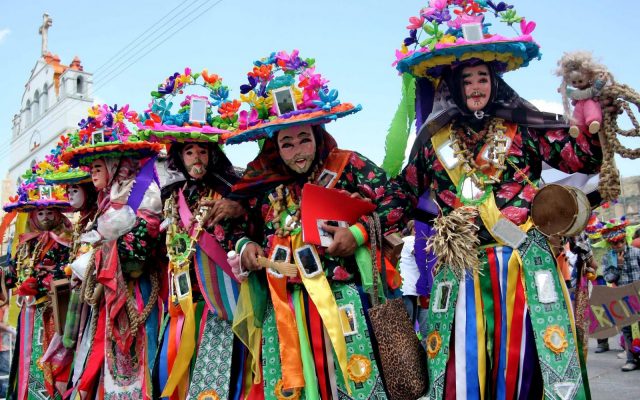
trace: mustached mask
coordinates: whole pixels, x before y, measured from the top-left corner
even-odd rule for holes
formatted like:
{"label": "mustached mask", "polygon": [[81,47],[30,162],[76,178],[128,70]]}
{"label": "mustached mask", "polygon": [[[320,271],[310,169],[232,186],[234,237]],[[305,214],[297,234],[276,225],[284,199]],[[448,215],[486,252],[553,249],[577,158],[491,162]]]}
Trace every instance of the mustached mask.
{"label": "mustached mask", "polygon": [[[444,79],[447,86],[450,90],[451,95],[456,105],[464,116],[469,117],[473,115],[477,119],[483,119],[486,114],[491,114],[499,88],[500,79],[498,77],[492,64],[485,63],[480,61],[470,61],[470,62],[459,65],[448,71],[444,74]],[[482,65],[486,65],[489,72],[489,78],[491,82],[491,92],[486,106],[481,110],[473,112],[467,107],[467,97],[465,93],[463,71],[466,67],[475,67]],[[474,96],[473,92],[470,96]]]}

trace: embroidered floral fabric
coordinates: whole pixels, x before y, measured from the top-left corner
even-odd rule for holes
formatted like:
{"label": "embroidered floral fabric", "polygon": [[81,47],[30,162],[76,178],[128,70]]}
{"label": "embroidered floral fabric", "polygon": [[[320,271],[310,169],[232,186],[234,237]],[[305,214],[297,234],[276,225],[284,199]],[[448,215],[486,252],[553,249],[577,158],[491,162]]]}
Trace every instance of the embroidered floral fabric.
{"label": "embroidered floral fabric", "polygon": [[[554,130],[544,131],[519,127],[507,152],[508,161],[500,183],[493,187],[496,203],[503,215],[516,224],[523,224],[529,216],[531,204],[535,193],[535,188],[528,184],[525,178],[538,185],[541,175],[542,161],[557,169],[567,173],[593,173],[598,171],[602,158],[600,144],[596,137],[586,137],[583,133],[576,139],[571,138],[566,130]],[[456,202],[456,183],[452,182],[436,155],[431,142],[429,140],[421,151],[408,163],[399,179],[405,192],[415,196],[414,205],[421,194],[429,188],[437,195],[435,197],[445,216],[451,212]],[[484,144],[484,140],[478,140],[474,143],[467,143],[468,149],[473,151],[474,158],[478,155]],[[483,244],[491,242],[491,237],[479,219],[477,223],[481,226],[480,237]],[[517,166],[519,173],[511,163]]]}

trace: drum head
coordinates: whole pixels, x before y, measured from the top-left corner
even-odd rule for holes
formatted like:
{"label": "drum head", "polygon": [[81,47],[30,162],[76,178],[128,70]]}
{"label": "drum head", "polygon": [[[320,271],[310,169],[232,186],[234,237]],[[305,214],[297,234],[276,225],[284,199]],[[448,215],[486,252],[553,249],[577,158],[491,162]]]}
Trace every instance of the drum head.
{"label": "drum head", "polygon": [[562,185],[551,184],[546,186],[537,192],[532,202],[531,213],[532,219],[538,230],[547,235],[562,235],[571,228],[575,220],[579,210],[575,195],[567,188]]}
{"label": "drum head", "polygon": [[579,189],[572,187],[566,187],[571,191],[575,197],[578,205],[578,211],[576,215],[576,219],[570,228],[564,235],[570,237],[574,236],[578,236],[586,227],[588,223],[591,213],[591,207],[588,199],[586,195]]}

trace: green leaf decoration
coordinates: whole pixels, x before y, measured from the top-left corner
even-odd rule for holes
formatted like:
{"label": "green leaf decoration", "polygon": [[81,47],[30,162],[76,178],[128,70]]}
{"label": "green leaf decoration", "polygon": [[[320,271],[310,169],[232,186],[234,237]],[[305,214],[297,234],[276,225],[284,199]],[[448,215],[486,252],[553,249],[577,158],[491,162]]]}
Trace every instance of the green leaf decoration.
{"label": "green leaf decoration", "polygon": [[412,124],[415,118],[415,79],[410,74],[404,73],[402,79],[402,97],[388,130],[385,142],[385,157],[381,166],[391,178],[399,173],[403,163]]}
{"label": "green leaf decoration", "polygon": [[163,95],[156,91],[152,91],[151,94],[152,97],[157,99],[158,98],[164,97],[163,96]]}
{"label": "green leaf decoration", "polygon": [[500,21],[509,24],[507,25],[511,25],[515,23],[519,23],[522,19],[522,17],[518,16],[516,11],[512,9],[510,9],[498,14],[502,17]]}

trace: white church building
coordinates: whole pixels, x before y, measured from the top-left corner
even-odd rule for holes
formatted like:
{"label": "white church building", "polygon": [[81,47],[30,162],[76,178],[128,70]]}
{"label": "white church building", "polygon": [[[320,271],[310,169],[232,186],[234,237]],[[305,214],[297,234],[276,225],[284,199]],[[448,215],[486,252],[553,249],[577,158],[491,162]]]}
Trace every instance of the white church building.
{"label": "white church building", "polygon": [[92,88],[93,84],[92,75],[84,70],[80,60],[77,56],[67,65],[62,63],[60,57],[47,49],[48,30],[53,20],[45,13],[39,32],[42,37],[42,48],[40,57],[36,62],[25,85],[18,113],[14,115],[13,120],[8,171],[2,189],[3,204],[15,193],[16,185],[21,175],[37,161],[42,160],[57,143],[59,136],[75,130],[79,121],[87,116],[87,111],[93,104]]}

